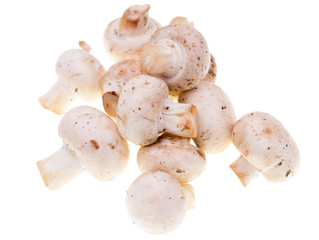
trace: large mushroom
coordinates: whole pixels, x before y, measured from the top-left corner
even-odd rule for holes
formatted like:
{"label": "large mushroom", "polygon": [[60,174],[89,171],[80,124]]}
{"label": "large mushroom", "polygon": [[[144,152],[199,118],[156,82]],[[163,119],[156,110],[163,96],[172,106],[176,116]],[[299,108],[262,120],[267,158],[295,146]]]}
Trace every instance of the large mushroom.
{"label": "large mushroom", "polygon": [[114,64],[107,72],[102,82],[102,88],[103,96],[102,94],[103,107],[107,114],[113,117],[116,117],[117,106],[118,100],[122,90],[122,88],[130,79],[134,77],[142,74],[141,66],[139,61],[134,59],[130,59],[126,60],[123,60]]}
{"label": "large mushroom", "polygon": [[171,136],[165,134],[158,139],[158,141],[148,146],[144,146],[139,149],[137,156],[137,160],[139,168],[142,172],[145,172],[158,170],[166,172],[177,179],[181,183],[186,183],[191,181],[198,177],[202,173],[205,168],[206,162],[205,154],[198,148],[190,144],[190,139],[186,138]]}
{"label": "large mushroom", "polygon": [[194,87],[199,83],[201,79],[205,77],[208,72],[210,63],[210,55],[206,41],[200,32],[188,24],[172,24],[159,29],[153,34],[149,42],[143,46],[140,56],[140,59],[143,71],[144,71],[154,76],[162,78],[167,84],[170,91],[178,92],[188,90]]}
{"label": "large mushroom", "polygon": [[262,112],[253,112],[243,116],[243,117],[238,120],[233,129],[232,134],[233,143],[242,155],[229,167],[235,172],[242,183],[245,186],[261,172],[266,179],[272,182],[283,182],[295,175],[300,163],[300,156],[298,148],[292,137],[284,127],[281,122],[269,114]]}
{"label": "large mushroom", "polygon": [[182,93],[179,97],[179,102],[184,103],[193,104],[196,106],[198,113],[198,134],[193,139],[197,146],[202,149],[206,153],[218,153],[224,151],[231,143],[232,129],[236,121],[234,109],[226,93],[218,86],[211,82],[205,81],[201,81],[199,85],[193,89]]}
{"label": "large mushroom", "polygon": [[156,234],[164,234],[172,231],[180,225],[184,218],[189,206],[192,206],[194,195],[192,187],[188,184],[183,187],[175,178],[164,172],[160,171],[150,171],[142,174],[133,182],[127,191],[126,200],[126,205],[129,217],[138,227],[145,231]]}
{"label": "large mushroom", "polygon": [[123,172],[128,162],[129,153],[128,144],[119,134],[115,123],[104,113],[94,108],[86,106],[82,106],[73,109],[66,113],[60,122],[58,130],[60,136],[63,141],[63,147],[48,158],[41,160],[37,163],[40,173],[46,186],[50,189],[57,189],[63,185],[70,181],[85,169],[95,178],[101,181],[106,181],[114,179]]}
{"label": "large mushroom", "polygon": [[147,4],[145,5],[134,5],[130,7],[126,10],[121,18],[116,19],[109,24],[105,30],[104,35],[104,44],[107,51],[113,58],[117,60],[130,59],[138,59],[139,55],[142,45],[146,43],[150,39],[151,35],[161,26],[156,21],[148,17],[148,12],[151,6]]}
{"label": "large mushroom", "polygon": [[106,72],[104,68],[98,60],[92,55],[89,52],[91,48],[84,42],[79,42],[79,45],[84,49],[72,49],[65,52],[58,58],[56,65],[56,72],[58,80],[47,93],[39,98],[39,102],[43,107],[52,111],[58,114],[64,114],[67,110],[72,101],[79,97],[86,101],[94,101],[101,96],[101,82]]}
{"label": "large mushroom", "polygon": [[139,145],[149,145],[157,140],[159,133],[166,132],[179,136],[186,137],[193,137],[197,135],[197,111],[195,106],[191,104],[174,103],[171,99],[167,97],[169,91],[165,82],[158,78],[146,75],[139,75],[128,81],[122,89],[122,92],[119,98],[117,112],[117,121],[120,134],[125,138]]}

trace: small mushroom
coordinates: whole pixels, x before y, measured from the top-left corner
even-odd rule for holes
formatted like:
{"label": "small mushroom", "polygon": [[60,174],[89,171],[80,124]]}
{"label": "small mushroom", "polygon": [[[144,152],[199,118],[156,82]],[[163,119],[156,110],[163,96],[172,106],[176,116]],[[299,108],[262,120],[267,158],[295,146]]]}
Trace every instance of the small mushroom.
{"label": "small mushroom", "polygon": [[101,96],[101,91],[100,84],[106,72],[104,68],[98,60],[94,56],[89,53],[90,47],[84,42],[79,42],[79,45],[84,49],[72,49],[65,52],[58,58],[56,65],[56,72],[58,81],[53,86],[47,93],[39,98],[39,102],[43,107],[52,111],[58,114],[64,114],[67,110],[72,101],[79,97],[86,101],[94,101]]}
{"label": "small mushroom", "polygon": [[281,122],[269,114],[261,112],[253,112],[243,116],[243,117],[238,120],[233,129],[232,136],[233,143],[241,154],[241,157],[236,160],[230,167],[237,175],[244,186],[245,186],[261,172],[266,179],[272,182],[283,182],[295,175],[300,163],[300,156],[298,148],[295,142],[288,132],[284,127]]}
{"label": "small mushroom", "polygon": [[138,59],[140,50],[143,44],[144,44],[149,40],[151,36],[160,26],[156,21],[148,17],[148,12],[151,6],[147,4],[145,5],[134,5],[130,7],[126,10],[121,18],[116,19],[109,24],[105,30],[104,35],[104,44],[107,51],[113,58],[117,60],[130,59]]}
{"label": "small mushroom", "polygon": [[[211,53],[210,55],[210,65],[208,73],[206,75],[201,81],[207,81],[215,83],[216,82],[217,68],[216,62],[215,59]],[[191,26],[194,27],[194,23],[192,22],[190,22],[184,17],[179,16],[172,19],[169,24],[171,25],[176,24],[186,24]]]}
{"label": "small mushroom", "polygon": [[94,108],[85,106],[81,106],[73,109],[66,113],[60,122],[58,130],[60,136],[64,144],[62,148],[48,158],[41,160],[37,163],[40,173],[47,188],[55,190],[70,181],[80,173],[85,168],[92,176],[101,181],[106,181],[111,180],[120,175],[124,170],[128,162],[129,153],[128,144],[119,134],[115,123],[104,113]]}
{"label": "small mushroom", "polygon": [[202,173],[205,167],[206,161],[205,154],[198,148],[190,144],[189,138],[176,137],[172,136],[168,136],[165,134],[159,138],[157,142],[153,143],[152,145],[141,147],[138,152],[137,156],[137,160],[139,168],[142,172],[145,172],[159,170],[166,172],[177,179],[181,183],[186,183],[192,181]]}
{"label": "small mushroom", "polygon": [[197,146],[202,149],[206,153],[218,153],[224,151],[231,143],[232,129],[236,121],[234,109],[228,97],[222,89],[211,82],[201,81],[199,85],[193,89],[182,93],[179,97],[179,102],[184,103],[191,103],[196,106],[198,113],[198,135],[193,139]]}
{"label": "small mushroom", "polygon": [[149,145],[157,140],[159,133],[166,132],[179,136],[186,137],[193,137],[197,135],[197,111],[195,106],[191,104],[187,104],[173,103],[172,99],[168,98],[168,88],[165,82],[158,78],[146,75],[139,75],[128,81],[123,88],[118,102],[117,117],[118,128],[121,135],[134,143],[140,145]]}
{"label": "small mushroom", "polygon": [[143,74],[140,65],[140,61],[132,59],[127,60],[123,60],[113,65],[107,72],[102,82],[102,87],[103,95],[102,97],[104,109],[109,116],[116,117],[117,105],[118,101],[122,88],[126,83],[129,80],[134,77]]}
{"label": "small mushroom", "polygon": [[[183,189],[183,188],[175,178],[164,172],[160,171],[155,171],[153,172],[146,172],[139,176],[131,185],[127,191],[126,200],[126,205],[129,216],[133,222],[135,224],[144,231],[156,234],[164,234],[172,231],[178,227],[182,222],[185,216],[187,210],[193,203],[188,203],[188,200],[194,201],[191,196],[193,195],[192,188],[187,186]],[[187,190],[184,194],[184,189]]]}
{"label": "small mushroom", "polygon": [[204,78],[208,72],[210,63],[210,55],[206,41],[200,32],[188,24],[175,24],[173,25],[169,25],[159,29],[153,34],[149,42],[143,46],[140,56],[141,65],[143,70],[151,75],[159,77],[166,81],[170,91],[174,91],[178,92],[188,90],[196,86],[202,78]]}

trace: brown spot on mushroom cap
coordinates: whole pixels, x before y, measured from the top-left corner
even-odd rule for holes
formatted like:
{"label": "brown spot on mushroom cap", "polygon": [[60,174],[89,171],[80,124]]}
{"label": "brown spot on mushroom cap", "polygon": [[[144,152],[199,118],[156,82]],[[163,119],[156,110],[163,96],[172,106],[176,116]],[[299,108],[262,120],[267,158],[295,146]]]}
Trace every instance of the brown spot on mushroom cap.
{"label": "brown spot on mushroom cap", "polygon": [[94,140],[90,140],[90,143],[96,148],[94,149],[99,149],[99,144]]}

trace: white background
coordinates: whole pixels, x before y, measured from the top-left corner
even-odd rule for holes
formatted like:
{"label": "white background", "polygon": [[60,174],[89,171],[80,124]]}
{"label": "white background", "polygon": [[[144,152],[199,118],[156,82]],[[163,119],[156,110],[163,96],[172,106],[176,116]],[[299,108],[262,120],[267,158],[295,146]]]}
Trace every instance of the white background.
{"label": "white background", "polygon": [[[319,78],[319,8],[316,1],[199,1],[106,1],[0,1],[0,40],[1,122],[0,126],[1,140],[0,195],[0,239],[187,239],[302,239],[319,239],[319,186],[318,128]],[[207,155],[206,171],[192,183],[196,193],[196,208],[188,212],[181,226],[169,235],[152,235],[139,230],[127,216],[125,206],[125,191],[133,180],[140,174],[135,159],[138,148],[131,143],[131,159],[125,172],[116,180],[104,183],[98,182],[86,173],[58,191],[51,191],[45,188],[36,166],[37,161],[48,156],[62,146],[56,130],[61,117],[43,109],[37,102],[37,98],[48,90],[55,81],[55,61],[61,53],[71,48],[78,48],[77,41],[86,40],[93,48],[92,52],[108,70],[112,63],[103,48],[102,38],[105,27],[113,19],[121,16],[124,9],[136,3],[151,3],[150,16],[165,26],[175,15],[186,16],[205,37],[216,60],[218,68],[217,84],[228,94],[235,108],[237,117],[256,110],[268,112],[280,120],[287,128],[298,144],[301,154],[301,168],[297,175],[287,183],[271,184],[260,176],[245,189],[228,166],[239,156],[237,150],[232,146],[222,153],[215,155]],[[100,101],[88,104],[102,109]],[[87,103],[77,101],[73,106]]]}

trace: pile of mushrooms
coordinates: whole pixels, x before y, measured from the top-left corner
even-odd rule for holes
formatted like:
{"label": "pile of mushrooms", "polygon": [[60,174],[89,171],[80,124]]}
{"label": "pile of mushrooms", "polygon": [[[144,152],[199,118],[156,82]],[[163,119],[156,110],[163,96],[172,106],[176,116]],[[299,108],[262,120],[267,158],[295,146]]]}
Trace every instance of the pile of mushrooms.
{"label": "pile of mushrooms", "polygon": [[[126,198],[126,205],[129,216],[137,226],[147,232],[161,234],[172,231],[181,224],[188,209],[194,208],[195,195],[193,187],[189,183],[201,175],[205,168],[206,162],[205,154],[216,154],[225,150],[232,142],[241,155],[230,167],[237,175],[244,187],[260,173],[270,182],[280,182],[285,181],[295,175],[299,167],[300,157],[296,143],[281,123],[275,118],[267,113],[253,112],[244,116],[237,121],[232,103],[226,93],[216,84],[216,62],[203,35],[194,28],[194,24],[183,17],[176,17],[167,26],[161,27],[159,23],[148,17],[150,5],[134,5],[125,10],[121,18],[116,19],[107,26],[104,33],[104,43],[107,53],[114,59],[119,60],[106,71],[100,62],[90,54],[91,47],[82,40],[79,44],[82,49],[72,49],[62,54],[57,61],[56,67],[57,81],[49,91],[39,99],[40,105],[58,114],[65,114],[60,121],[58,132],[63,143],[61,148],[51,156],[37,162],[38,168],[45,184],[49,189],[56,190],[86,170],[99,181],[109,181],[121,175],[126,167],[129,159],[129,150],[127,140],[141,146],[136,157],[138,166],[142,173],[128,188]],[[69,104],[78,97],[89,102],[99,98],[106,113],[89,106],[80,106],[69,110]],[[191,144],[192,139],[196,146]]]}

